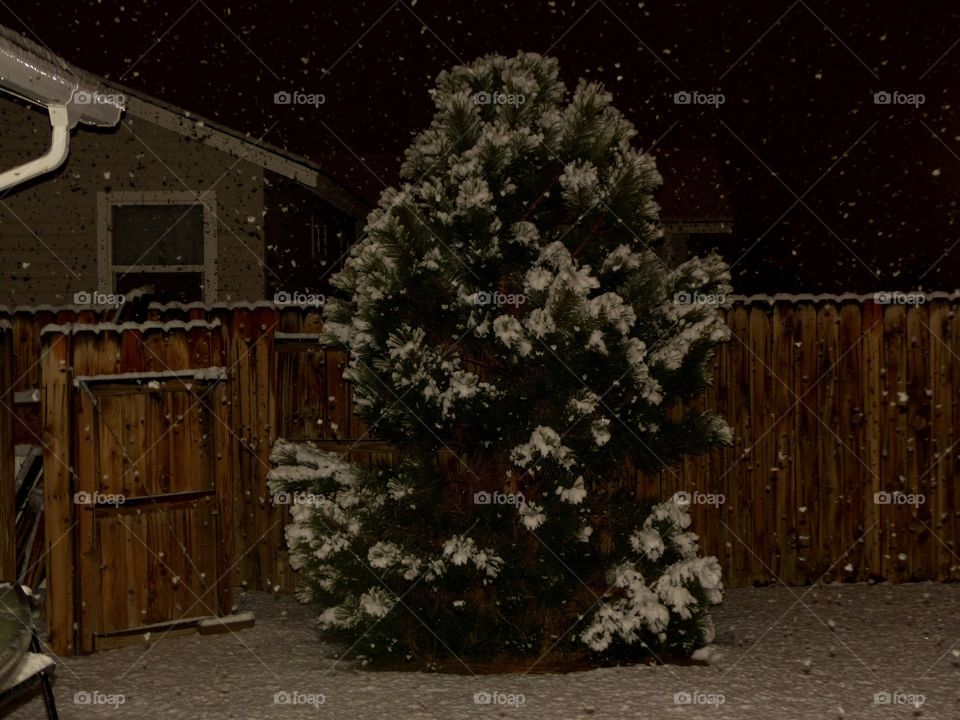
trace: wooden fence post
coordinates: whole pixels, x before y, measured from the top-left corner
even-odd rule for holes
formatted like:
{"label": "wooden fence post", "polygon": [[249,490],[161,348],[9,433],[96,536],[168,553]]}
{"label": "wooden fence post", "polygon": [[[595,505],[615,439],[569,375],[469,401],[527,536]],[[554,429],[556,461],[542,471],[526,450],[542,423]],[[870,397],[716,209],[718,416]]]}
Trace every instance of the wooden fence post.
{"label": "wooden fence post", "polygon": [[253,484],[257,497],[262,500],[257,503],[257,523],[256,528],[259,581],[261,588],[269,589],[278,585],[277,558],[279,545],[283,536],[283,526],[274,518],[279,517],[280,510],[274,507],[266,482],[266,476],[270,466],[270,455],[275,437],[275,401],[276,385],[275,332],[280,320],[279,311],[273,308],[256,308],[251,317],[254,328],[252,388],[255,395],[251,420],[251,467]]}
{"label": "wooden fence post", "polygon": [[71,400],[72,388],[69,365],[71,336],[67,333],[52,333],[45,336],[41,375],[43,385],[41,393],[43,421],[44,464],[45,541],[47,556],[47,595],[46,602],[49,645],[54,652],[60,655],[69,655],[75,652],[74,629],[73,506],[71,468]]}
{"label": "wooden fence post", "polygon": [[217,501],[219,547],[217,548],[218,588],[219,612],[224,615],[232,614],[234,585],[237,576],[235,550],[235,528],[233,491],[231,473],[233,467],[231,453],[232,439],[230,435],[228,397],[229,393],[226,382],[219,382],[210,395],[209,405],[212,416],[213,446],[212,462]]}
{"label": "wooden fence post", "polygon": [[232,487],[231,495],[234,500],[234,556],[237,563],[241,583],[253,583],[259,588],[260,570],[257,565],[257,557],[249,545],[256,540],[256,511],[257,499],[252,480],[249,449],[251,430],[251,374],[249,352],[249,336],[250,312],[239,307],[222,319],[226,328],[226,365],[229,377],[228,389],[230,400]]}

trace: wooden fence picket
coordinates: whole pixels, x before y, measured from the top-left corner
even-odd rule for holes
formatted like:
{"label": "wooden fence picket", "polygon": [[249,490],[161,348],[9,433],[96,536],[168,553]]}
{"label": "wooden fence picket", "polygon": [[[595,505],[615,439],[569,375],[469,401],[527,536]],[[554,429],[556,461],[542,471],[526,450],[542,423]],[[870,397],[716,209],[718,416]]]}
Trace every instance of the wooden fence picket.
{"label": "wooden fence picket", "polygon": [[[713,386],[688,407],[714,410],[732,425],[735,443],[656,475],[637,477],[641,495],[665,499],[679,489],[724,495],[726,502],[719,508],[693,507],[694,524],[704,551],[720,556],[728,587],[781,580],[798,585],[818,580],[960,580],[960,563],[952,549],[960,546],[960,493],[956,481],[960,418],[960,326],[955,315],[960,299],[941,295],[917,306],[882,305],[860,298],[786,298],[737,303],[725,313],[733,338],[717,349]],[[294,589],[298,578],[290,569],[283,534],[288,508],[274,506],[265,482],[271,447],[278,437],[315,441],[362,464],[391,461],[396,455],[354,416],[352,389],[343,379],[347,354],[319,345],[320,313],[259,303],[233,306],[150,306],[147,324],[113,326],[104,312],[80,308],[0,309],[0,394],[15,413],[0,413],[0,458],[12,453],[11,426],[46,445],[44,466],[49,593],[58,598],[49,615],[52,646],[59,652],[74,651],[72,569],[78,558],[90,564],[90,538],[75,531],[73,467],[92,465],[82,457],[96,442],[82,413],[74,417],[73,377],[225,367],[224,383],[199,403],[198,411],[210,416],[216,457],[221,538],[235,564],[220,585]],[[874,502],[896,491],[925,497],[920,506]],[[12,481],[8,463],[0,463],[0,521]],[[187,448],[198,431],[189,417],[176,432]],[[42,411],[26,409],[33,389],[42,400]],[[0,561],[8,565],[10,549],[0,539]]]}

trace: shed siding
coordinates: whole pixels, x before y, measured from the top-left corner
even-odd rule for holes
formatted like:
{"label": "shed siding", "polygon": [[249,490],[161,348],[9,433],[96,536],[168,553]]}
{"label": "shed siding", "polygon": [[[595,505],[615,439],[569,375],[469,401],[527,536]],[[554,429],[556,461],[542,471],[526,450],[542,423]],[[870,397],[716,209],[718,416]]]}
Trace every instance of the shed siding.
{"label": "shed siding", "polygon": [[[97,197],[99,192],[143,191],[204,192],[211,189],[216,194],[218,258],[218,301],[256,300],[264,295],[264,173],[263,169],[143,120],[125,114],[118,129],[100,131],[78,128],[72,132],[69,160],[59,170],[18,187],[0,200],[0,304],[70,304],[76,291],[107,290],[97,287]],[[49,143],[49,121],[44,113],[0,96],[0,165],[4,170],[43,154]]]}

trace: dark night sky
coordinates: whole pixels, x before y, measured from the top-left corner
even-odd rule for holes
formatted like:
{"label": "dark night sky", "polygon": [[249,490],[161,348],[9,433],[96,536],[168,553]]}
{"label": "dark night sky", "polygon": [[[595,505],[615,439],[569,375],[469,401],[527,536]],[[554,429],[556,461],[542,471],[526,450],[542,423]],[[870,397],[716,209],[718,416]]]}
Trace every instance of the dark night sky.
{"label": "dark night sky", "polygon": [[[440,70],[489,52],[548,51],[559,58],[563,76],[571,87],[580,76],[603,81],[614,93],[616,105],[636,123],[643,143],[662,159],[669,180],[682,184],[681,201],[712,203],[714,195],[725,191],[734,209],[737,231],[719,248],[734,265],[738,291],[867,291],[879,289],[952,289],[960,287],[960,232],[955,222],[960,174],[960,130],[956,105],[960,65],[960,7],[951,2],[740,2],[576,2],[529,0],[514,3],[363,0],[352,2],[168,0],[104,2],[81,0],[0,0],[0,22],[43,44],[75,65],[258,137],[315,160],[345,184],[375,197],[384,182],[395,183],[399,156],[413,132],[426,125],[433,110],[426,91]],[[722,91],[727,102],[718,109],[673,104],[677,90]],[[294,89],[326,95],[320,109],[273,105],[274,92]],[[724,180],[721,188],[694,163],[670,160],[704,152],[718,156]],[[883,90],[925,94],[922,106],[873,104],[873,93]]]}

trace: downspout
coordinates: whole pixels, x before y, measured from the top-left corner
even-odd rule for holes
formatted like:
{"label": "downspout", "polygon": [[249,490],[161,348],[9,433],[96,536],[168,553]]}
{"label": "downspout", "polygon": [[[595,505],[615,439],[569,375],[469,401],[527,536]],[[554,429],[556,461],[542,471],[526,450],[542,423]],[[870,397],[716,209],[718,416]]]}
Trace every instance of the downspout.
{"label": "downspout", "polygon": [[69,148],[69,133],[78,123],[98,127],[115,127],[119,122],[123,109],[123,95],[116,92],[102,93],[100,80],[71,68],[66,62],[49,51],[0,24],[0,91],[46,109],[49,114],[52,130],[51,146],[43,156],[7,171],[0,171],[0,193],[59,167],[66,161]]}
{"label": "downspout", "polygon": [[52,130],[52,136],[51,145],[47,153],[40,157],[4,172],[0,173],[0,192],[58,168],[66,160],[69,150],[70,124],[69,114],[66,105],[50,105],[48,109]]}

